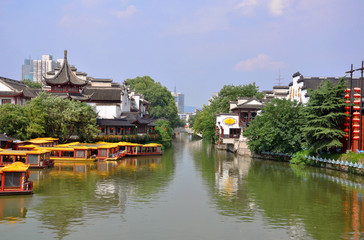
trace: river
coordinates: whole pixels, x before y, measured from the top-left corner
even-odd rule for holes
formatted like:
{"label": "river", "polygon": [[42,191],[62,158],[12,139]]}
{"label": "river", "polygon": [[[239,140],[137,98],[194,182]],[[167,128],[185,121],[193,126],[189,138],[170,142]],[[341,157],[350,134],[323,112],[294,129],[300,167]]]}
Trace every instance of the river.
{"label": "river", "polygon": [[174,141],[172,149],[166,150],[162,156],[127,158],[119,162],[103,162],[91,164],[58,164],[54,169],[32,170],[30,175],[35,187],[33,196],[0,197],[0,239],[80,239],[207,239],[364,239],[364,177],[318,168],[294,166],[284,163],[247,158],[216,150],[212,145],[197,141],[191,141],[184,135],[179,135]]}

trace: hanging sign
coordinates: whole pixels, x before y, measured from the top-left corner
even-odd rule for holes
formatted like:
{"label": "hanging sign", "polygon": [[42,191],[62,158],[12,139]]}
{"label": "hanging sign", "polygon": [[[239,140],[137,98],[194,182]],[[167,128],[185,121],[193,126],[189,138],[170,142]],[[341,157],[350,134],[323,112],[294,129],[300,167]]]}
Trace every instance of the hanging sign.
{"label": "hanging sign", "polygon": [[226,118],[225,117],[224,122],[226,125],[231,125],[235,124],[236,120],[233,118]]}

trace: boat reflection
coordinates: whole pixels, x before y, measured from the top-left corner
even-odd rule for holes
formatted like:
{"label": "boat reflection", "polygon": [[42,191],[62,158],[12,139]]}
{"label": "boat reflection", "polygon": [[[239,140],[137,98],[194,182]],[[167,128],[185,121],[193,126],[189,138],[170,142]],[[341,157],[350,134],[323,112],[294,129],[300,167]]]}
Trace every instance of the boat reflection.
{"label": "boat reflection", "polygon": [[0,223],[2,224],[6,223],[7,224],[14,224],[23,222],[26,217],[27,212],[27,208],[26,207],[27,203],[31,197],[4,197],[0,198]]}

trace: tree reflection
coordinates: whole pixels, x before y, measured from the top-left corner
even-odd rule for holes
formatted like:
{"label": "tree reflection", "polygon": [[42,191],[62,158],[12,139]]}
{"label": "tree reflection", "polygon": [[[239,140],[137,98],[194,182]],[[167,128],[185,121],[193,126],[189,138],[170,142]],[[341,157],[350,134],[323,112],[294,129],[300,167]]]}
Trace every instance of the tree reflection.
{"label": "tree reflection", "polygon": [[278,162],[245,159],[223,151],[214,150],[211,146],[205,145],[199,149],[194,149],[194,162],[203,179],[207,184],[213,203],[222,215],[236,217],[238,221],[252,221],[262,216],[266,225],[275,228],[285,228],[294,239],[311,237],[315,239],[331,239],[346,238],[359,239],[363,237],[364,227],[364,184],[363,179],[359,177],[355,178],[345,173],[333,172],[324,169],[301,167]]}
{"label": "tree reflection", "polygon": [[110,214],[118,214],[123,215],[127,206],[128,199],[131,197],[147,202],[157,198],[160,191],[167,186],[175,171],[174,159],[171,151],[166,151],[163,156],[150,156],[123,159],[121,162],[102,162],[94,164],[66,164],[56,165],[54,169],[49,170],[44,173],[39,171],[42,176],[32,176],[41,180],[35,183],[37,191],[35,192],[37,197],[43,197],[41,204],[38,204],[34,209],[38,214],[44,228],[51,229],[57,234],[59,239],[61,239],[70,234],[74,225],[82,225],[96,217],[100,218],[108,218]]}

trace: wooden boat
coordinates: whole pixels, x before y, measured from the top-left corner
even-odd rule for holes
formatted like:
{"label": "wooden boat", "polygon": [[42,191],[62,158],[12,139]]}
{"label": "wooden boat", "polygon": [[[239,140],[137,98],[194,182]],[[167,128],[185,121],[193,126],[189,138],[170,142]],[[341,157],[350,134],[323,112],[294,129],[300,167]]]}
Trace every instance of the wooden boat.
{"label": "wooden boat", "polygon": [[16,162],[4,167],[0,169],[0,195],[4,196],[5,195],[33,194],[33,183],[30,181],[28,181],[29,175],[29,165],[25,164],[21,162]]}
{"label": "wooden boat", "polygon": [[6,149],[0,151],[0,166],[4,166],[17,162],[21,162],[30,166],[28,167],[35,168],[40,168],[53,167],[54,163],[50,158],[50,153],[52,152],[45,150],[36,150],[32,151],[28,150],[27,151],[21,150],[10,150]]}
{"label": "wooden boat", "polygon": [[162,145],[161,144],[153,143],[149,143],[151,144],[146,144],[142,146],[142,150],[139,155],[160,155],[162,154],[162,150],[161,149]]}
{"label": "wooden boat", "polygon": [[23,141],[15,142],[15,146],[14,150],[22,149],[20,148],[23,146],[28,145],[32,145],[38,147],[52,147],[58,145],[58,139],[56,138],[35,138],[37,139],[32,139],[27,141]]}
{"label": "wooden boat", "polygon": [[55,162],[86,162],[90,161],[92,162],[97,161],[97,160],[96,156],[92,156],[91,153],[91,148],[87,147],[79,146],[63,146],[59,145],[54,147],[45,148],[46,150],[51,151],[50,155],[50,159],[54,161]]}

